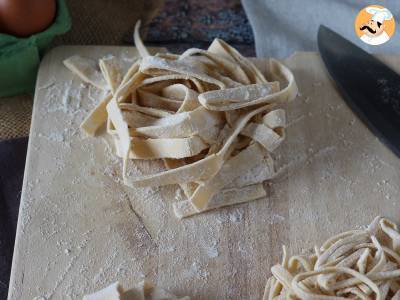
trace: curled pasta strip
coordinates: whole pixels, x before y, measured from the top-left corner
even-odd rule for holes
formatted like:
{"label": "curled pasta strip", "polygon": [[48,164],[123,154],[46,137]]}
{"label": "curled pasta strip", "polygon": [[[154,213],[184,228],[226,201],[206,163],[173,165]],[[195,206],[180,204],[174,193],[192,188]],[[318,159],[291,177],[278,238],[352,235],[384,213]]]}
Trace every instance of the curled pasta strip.
{"label": "curled pasta strip", "polygon": [[118,282],[116,282],[96,292],[89,295],[84,296],[82,300],[119,300],[123,299],[127,300],[131,299],[140,300],[191,300],[188,296],[182,298],[178,297],[146,280],[140,282],[134,287],[126,291]]}
{"label": "curled pasta strip", "polygon": [[304,300],[319,299],[373,299],[377,300],[392,299],[399,299],[400,293],[400,262],[397,248],[397,241],[399,233],[397,225],[388,219],[377,217],[366,230],[355,230],[336,235],[326,241],[321,248],[316,247],[315,253],[311,255],[292,256],[288,260],[286,251],[284,251],[284,259],[282,263],[271,267],[272,276],[268,279],[264,294],[264,300],[283,299],[300,299]]}
{"label": "curled pasta strip", "polygon": [[[275,81],[268,81],[252,62],[222,40],[216,39],[207,50],[189,49],[180,55],[165,53],[151,54],[140,39],[139,32],[140,22],[135,25],[134,41],[140,56],[123,75],[124,63],[115,57],[100,58],[97,65],[94,59],[74,56],[64,61],[65,65],[83,80],[108,93],[90,113],[81,125],[81,129],[92,136],[98,134],[101,127],[106,123],[106,133],[114,140],[115,154],[123,160],[122,178],[125,184],[134,188],[179,184],[187,198],[173,204],[176,216],[182,218],[220,207],[257,199],[267,196],[262,183],[273,178],[275,174],[272,154],[285,138],[286,115],[280,104],[294,99],[298,91],[292,72],[277,60],[270,59],[269,77]],[[152,174],[140,173],[132,165],[138,160],[163,160],[166,169]]]}

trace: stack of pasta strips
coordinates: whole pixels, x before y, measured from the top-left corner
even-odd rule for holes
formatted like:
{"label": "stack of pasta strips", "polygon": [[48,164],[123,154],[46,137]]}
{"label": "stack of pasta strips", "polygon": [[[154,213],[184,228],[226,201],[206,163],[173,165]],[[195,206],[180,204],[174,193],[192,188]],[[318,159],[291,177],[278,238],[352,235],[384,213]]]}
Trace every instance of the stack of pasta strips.
{"label": "stack of pasta strips", "polygon": [[[216,38],[207,50],[189,49],[180,55],[165,53],[150,55],[140,39],[137,24],[135,34],[135,43],[141,57],[122,75],[121,61],[114,57],[99,59],[100,70],[96,70],[96,62],[75,55],[64,61],[65,65],[85,81],[108,92],[80,126],[87,133],[93,136],[106,121],[107,132],[114,140],[116,154],[124,160],[123,174],[124,184],[133,187],[143,187],[179,184],[188,199],[173,203],[176,216],[180,218],[189,216],[215,208],[258,199],[266,195],[262,183],[275,175],[271,154],[285,138],[284,130],[286,125],[285,111],[278,105],[296,98],[297,87],[291,71],[275,59],[270,59],[269,72],[274,81],[268,81],[252,62],[222,40]],[[132,160],[156,160],[162,159],[166,170],[152,174],[131,175],[128,162]],[[279,83],[284,81],[284,89]]]}

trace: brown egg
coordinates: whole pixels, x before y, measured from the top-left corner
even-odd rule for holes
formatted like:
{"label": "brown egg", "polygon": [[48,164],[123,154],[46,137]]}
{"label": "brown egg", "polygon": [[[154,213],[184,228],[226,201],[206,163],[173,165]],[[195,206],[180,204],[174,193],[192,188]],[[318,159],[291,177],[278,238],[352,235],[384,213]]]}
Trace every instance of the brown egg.
{"label": "brown egg", "polygon": [[44,30],[53,22],[56,12],[56,0],[0,0],[0,32],[22,37],[25,37]]}

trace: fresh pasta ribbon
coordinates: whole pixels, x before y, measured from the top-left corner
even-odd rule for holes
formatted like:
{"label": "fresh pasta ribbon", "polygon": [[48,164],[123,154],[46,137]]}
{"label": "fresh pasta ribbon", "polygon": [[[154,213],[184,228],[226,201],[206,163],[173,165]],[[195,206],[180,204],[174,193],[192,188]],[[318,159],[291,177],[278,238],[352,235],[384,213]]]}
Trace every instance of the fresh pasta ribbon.
{"label": "fresh pasta ribbon", "polygon": [[265,288],[263,300],[292,299],[308,300],[313,299],[361,299],[365,300],[370,299],[380,300],[389,299],[399,299],[400,293],[400,256],[398,245],[400,233],[396,224],[389,220],[378,216],[366,230],[355,230],[336,235],[328,240],[310,256],[302,255],[292,256],[287,262],[271,267],[272,277],[268,280]]}
{"label": "fresh pasta ribbon", "polygon": [[114,283],[94,293],[84,296],[82,300],[191,300],[188,296],[180,298],[161,288],[153,284],[147,280],[143,280],[134,287],[128,290],[124,290],[124,288],[117,282]]}
{"label": "fresh pasta ribbon", "polygon": [[[165,53],[150,55],[139,36],[140,23],[136,23],[134,39],[140,56],[123,75],[123,62],[114,57],[101,58],[97,66],[94,59],[74,56],[64,61],[65,65],[83,80],[108,93],[88,115],[81,125],[83,131],[93,136],[106,124],[106,131],[114,140],[115,154],[123,159],[123,179],[125,184],[132,187],[141,187],[179,184],[188,198],[173,204],[176,216],[182,218],[220,207],[262,198],[266,195],[262,183],[275,177],[272,152],[285,140],[286,112],[277,105],[292,100],[297,96],[297,87],[292,72],[277,60],[270,59],[270,77],[277,80],[269,82],[252,62],[222,40],[216,38],[207,50],[192,48],[180,55]],[[131,164],[138,160],[163,160],[166,169],[153,174],[137,174],[131,171]],[[387,231],[392,230],[391,224],[387,224]]]}

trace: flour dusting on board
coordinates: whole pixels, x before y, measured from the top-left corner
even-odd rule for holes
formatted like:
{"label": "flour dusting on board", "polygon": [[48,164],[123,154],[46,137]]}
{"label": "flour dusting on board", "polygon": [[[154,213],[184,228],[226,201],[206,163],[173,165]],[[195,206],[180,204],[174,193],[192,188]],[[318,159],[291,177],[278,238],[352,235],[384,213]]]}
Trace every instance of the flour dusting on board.
{"label": "flour dusting on board", "polygon": [[241,222],[243,218],[243,212],[239,210],[241,209],[239,209],[237,208],[233,210],[229,215],[229,220],[232,222]]}
{"label": "flour dusting on board", "polygon": [[219,253],[217,245],[218,247],[218,245],[216,240],[214,240],[210,246],[206,246],[204,247],[207,254],[209,258],[214,258],[218,257]]}
{"label": "flour dusting on board", "polygon": [[72,88],[72,80],[66,82],[60,83],[55,83],[50,86],[46,88],[46,95],[47,105],[42,107],[42,113],[50,113],[59,111],[65,113],[67,116],[72,117],[80,112],[85,112],[81,110],[82,92],[83,88]]}

